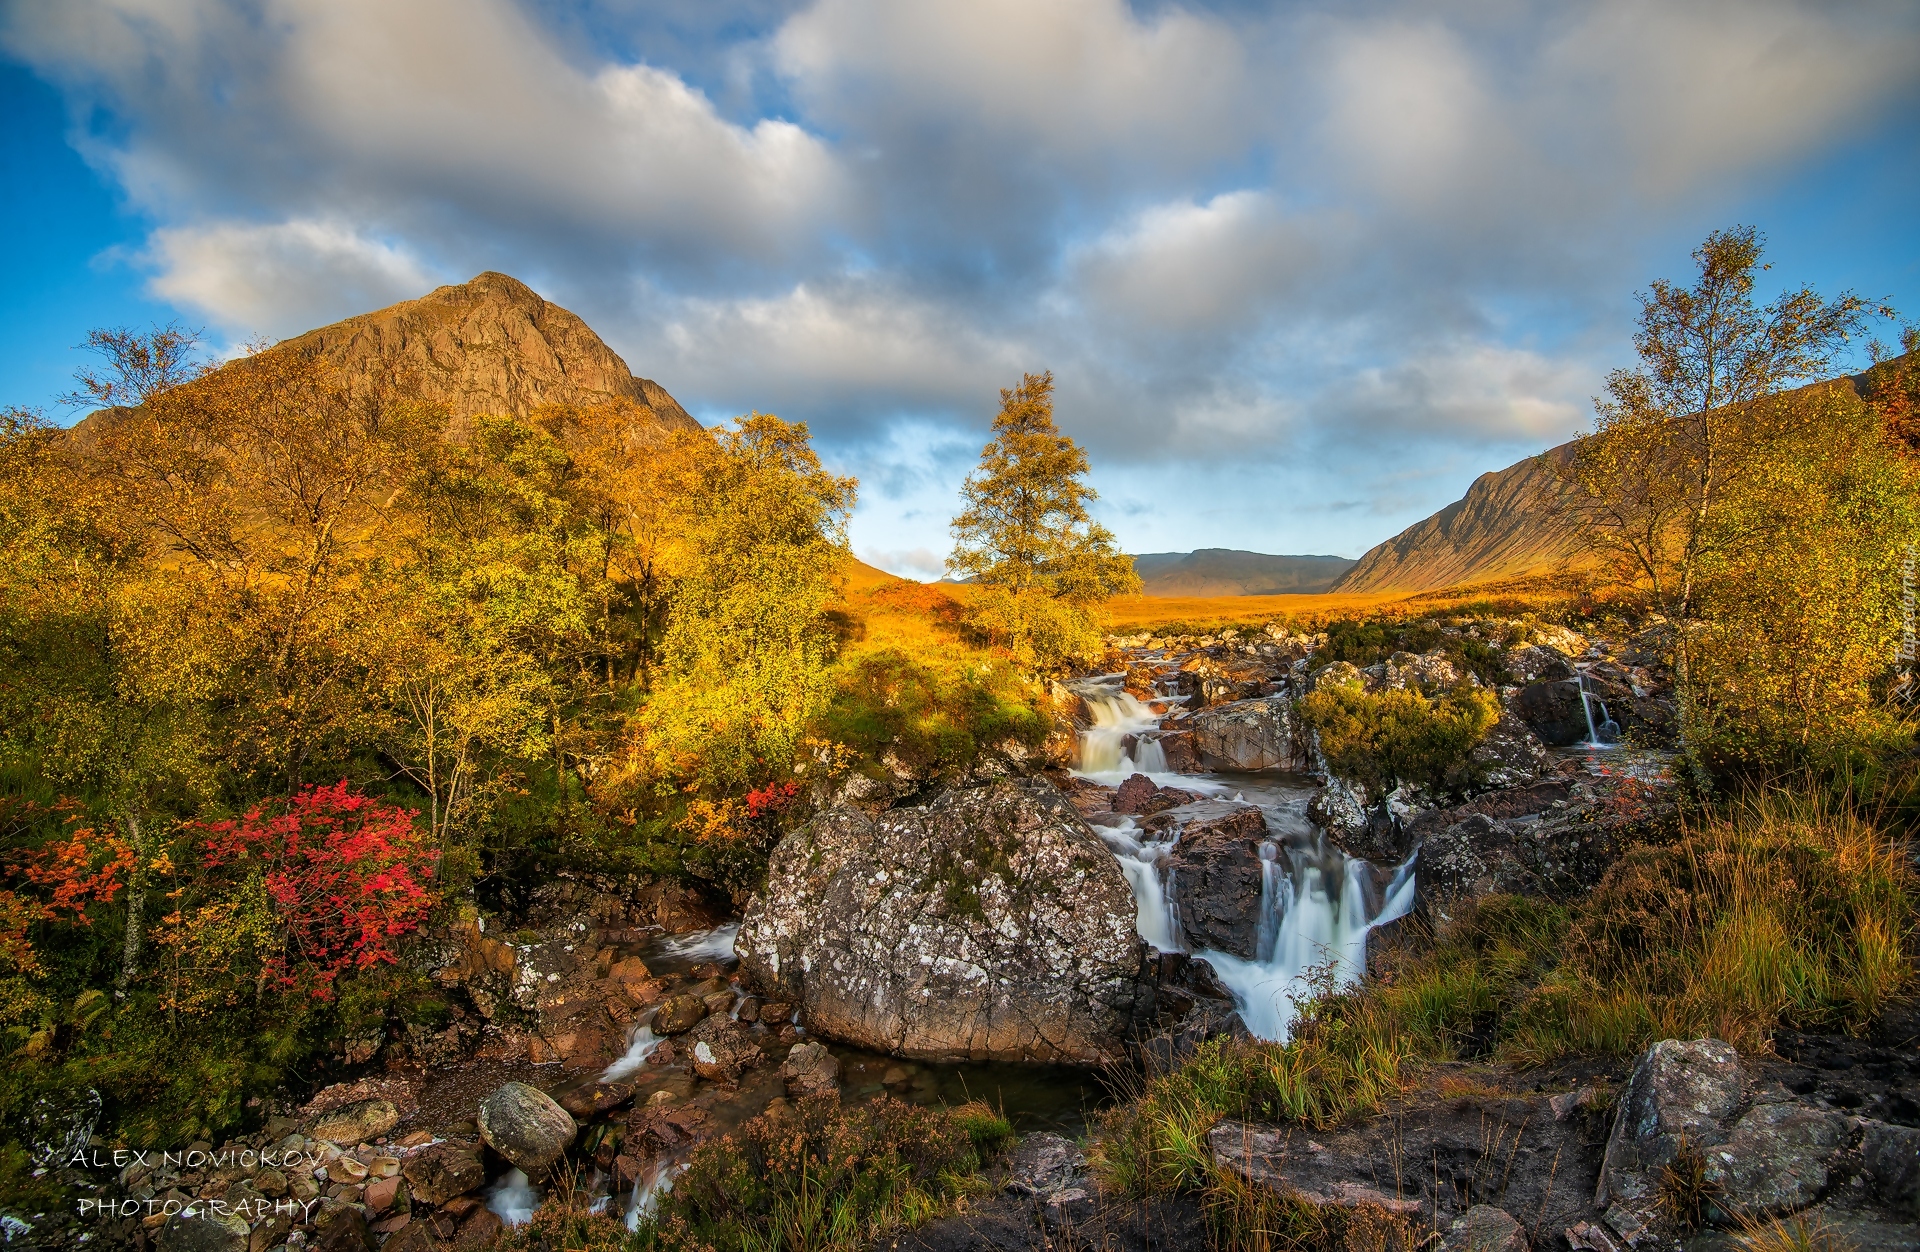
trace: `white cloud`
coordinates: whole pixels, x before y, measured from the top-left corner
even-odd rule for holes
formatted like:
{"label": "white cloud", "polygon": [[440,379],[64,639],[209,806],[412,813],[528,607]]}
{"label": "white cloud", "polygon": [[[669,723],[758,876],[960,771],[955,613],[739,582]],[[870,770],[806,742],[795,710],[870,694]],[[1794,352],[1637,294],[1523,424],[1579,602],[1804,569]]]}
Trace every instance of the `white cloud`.
{"label": "white cloud", "polygon": [[0,25],[0,43],[78,90],[108,103],[130,123],[124,138],[93,143],[142,206],[168,217],[231,216],[230,206],[243,202],[264,217],[346,216],[424,241],[519,238],[539,247],[608,249],[670,268],[777,263],[811,251],[839,210],[840,176],[828,145],[790,121],[766,118],[744,127],[721,118],[707,98],[670,71],[643,64],[573,65],[511,0],[270,0],[257,6],[206,0],[172,6],[151,0],[20,0]]}
{"label": "white cloud", "polygon": [[944,556],[926,547],[919,547],[903,550],[883,550],[866,546],[858,552],[859,558],[868,564],[901,577],[924,581],[939,579],[945,572]]}
{"label": "white cloud", "polygon": [[926,121],[1018,136],[1063,157],[1123,147],[1131,161],[1159,159],[1186,165],[1232,149],[1249,131],[1267,125],[1242,107],[1250,83],[1243,34],[1221,20],[1170,5],[1144,21],[1122,0],[937,0],[912,4],[889,0],[822,0],[787,21],[773,41],[775,62],[816,110],[866,131]]}
{"label": "white cloud", "polygon": [[342,221],[297,220],[268,225],[222,222],[157,229],[151,239],[148,258],[158,271],[148,284],[155,295],[203,313],[236,339],[257,337],[284,338],[351,315],[421,295],[437,283],[434,272],[405,246],[367,238]]}

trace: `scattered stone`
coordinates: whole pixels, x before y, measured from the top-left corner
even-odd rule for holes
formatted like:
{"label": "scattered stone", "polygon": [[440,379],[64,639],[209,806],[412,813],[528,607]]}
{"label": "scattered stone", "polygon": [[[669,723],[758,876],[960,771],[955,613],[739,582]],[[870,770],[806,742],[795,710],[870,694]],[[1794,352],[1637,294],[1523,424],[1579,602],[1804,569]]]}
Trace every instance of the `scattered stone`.
{"label": "scattered stone", "polygon": [[539,1089],[520,1082],[508,1082],[488,1096],[479,1106],[478,1123],[482,1139],[535,1182],[542,1180],[553,1163],[559,1159],[579,1131],[573,1117]]}
{"label": "scattered stone", "polygon": [[311,1252],[374,1252],[376,1245],[363,1212],[355,1204],[343,1203],[323,1205],[314,1218],[314,1232],[308,1246]]}
{"label": "scattered stone", "polygon": [[1077,1187],[1084,1179],[1087,1164],[1085,1156],[1071,1140],[1050,1132],[1038,1132],[1024,1137],[1009,1156],[1006,1188],[1016,1193],[1044,1198]]}
{"label": "scattered stone", "polygon": [[401,1186],[401,1180],[395,1176],[375,1180],[367,1185],[363,1194],[363,1201],[374,1214],[384,1213],[393,1204]]}
{"label": "scattered stone", "polygon": [[571,1089],[560,1096],[557,1102],[578,1121],[589,1121],[630,1101],[635,1094],[632,1083],[617,1082],[595,1082]]}
{"label": "scattered stone", "polygon": [[682,994],[668,998],[661,1006],[652,1023],[652,1029],[659,1035],[675,1035],[690,1030],[708,1015],[709,1009],[706,1003],[698,996]]}
{"label": "scattered stone", "polygon": [[412,1221],[401,1228],[382,1245],[382,1252],[440,1252],[441,1246],[440,1240],[435,1237],[431,1221]]}
{"label": "scattered stone", "polygon": [[682,1040],[691,1047],[690,1056],[693,1067],[698,1076],[709,1081],[725,1084],[737,1083],[740,1073],[760,1059],[760,1050],[757,1043],[743,1028],[722,1014],[714,1014],[703,1021]]}
{"label": "scattered stone", "polygon": [[249,1226],[245,1218],[233,1213],[222,1214],[201,1210],[190,1216],[182,1212],[166,1220],[158,1241],[159,1252],[248,1252]]}
{"label": "scattered stone", "polygon": [[321,1116],[307,1132],[309,1136],[345,1147],[365,1142],[392,1130],[400,1122],[400,1114],[392,1101],[385,1099],[373,1099],[347,1105]]}
{"label": "scattered stone", "polygon": [[1421,1200],[1393,1198],[1372,1188],[1348,1181],[1322,1181],[1303,1171],[1297,1171],[1287,1159],[1288,1133],[1260,1129],[1244,1123],[1225,1121],[1208,1133],[1207,1142],[1216,1166],[1317,1208],[1374,1210],[1395,1217],[1419,1218],[1426,1210]]}
{"label": "scattered stone", "polygon": [[353,1156],[344,1155],[336,1159],[328,1162],[326,1166],[328,1179],[333,1182],[359,1183],[369,1175],[366,1165]]}
{"label": "scattered stone", "polygon": [[415,1198],[430,1205],[441,1206],[456,1197],[477,1189],[485,1183],[485,1171],[478,1154],[451,1144],[442,1144],[431,1147],[409,1159],[402,1171]]}
{"label": "scattered stone", "polygon": [[825,1094],[839,1087],[840,1063],[822,1043],[809,1042],[793,1045],[780,1069],[788,1095],[796,1099]]}
{"label": "scattered stone", "polygon": [[1445,1243],[1446,1252],[1529,1252],[1530,1245],[1523,1227],[1513,1216],[1501,1208],[1481,1204],[1472,1206],[1464,1216],[1456,1220]]}

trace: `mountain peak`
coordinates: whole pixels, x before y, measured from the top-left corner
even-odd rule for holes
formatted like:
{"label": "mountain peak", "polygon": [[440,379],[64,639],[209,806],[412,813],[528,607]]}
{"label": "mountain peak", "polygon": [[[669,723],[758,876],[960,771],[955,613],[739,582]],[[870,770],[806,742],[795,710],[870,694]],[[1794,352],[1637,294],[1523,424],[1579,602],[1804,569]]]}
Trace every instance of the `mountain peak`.
{"label": "mountain peak", "polygon": [[445,403],[459,426],[479,414],[525,415],[545,403],[591,404],[625,399],[648,411],[660,426],[670,429],[698,429],[698,424],[660,384],[634,375],[625,362],[581,319],[508,274],[485,270],[466,283],[443,286],[419,298],[349,318],[290,339],[280,347],[328,360],[352,381],[405,375],[427,399]]}

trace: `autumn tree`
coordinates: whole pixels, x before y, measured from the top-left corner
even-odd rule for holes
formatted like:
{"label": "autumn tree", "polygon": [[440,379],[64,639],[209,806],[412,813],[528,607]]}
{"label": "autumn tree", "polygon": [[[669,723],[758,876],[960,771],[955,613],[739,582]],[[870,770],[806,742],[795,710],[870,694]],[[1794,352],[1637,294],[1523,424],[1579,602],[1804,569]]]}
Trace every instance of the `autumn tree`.
{"label": "autumn tree", "polygon": [[1089,468],[1086,452],[1058,430],[1053,417],[1053,380],[1050,373],[1025,375],[1018,389],[1001,389],[1002,404],[978,467],[961,489],[965,507],[950,526],[956,544],[946,564],[951,575],[974,580],[981,588],[970,609],[978,629],[1008,648],[1025,664],[1051,665],[1091,650],[1098,638],[1093,610],[1113,595],[1138,592],[1140,583],[1130,558],[1117,550],[1112,533],[1090,518],[1086,505],[1098,495],[1084,480]]}
{"label": "autumn tree", "polygon": [[643,721],[665,775],[696,778],[706,789],[741,790],[774,775],[790,774],[797,742],[826,699],[835,639],[826,615],[848,555],[845,529],[858,484],[822,468],[804,423],[790,424],[770,414],[752,413],[728,429],[681,436],[661,466],[673,540],[670,608],[662,653],[666,673],[649,698]]}
{"label": "autumn tree", "polygon": [[1584,523],[1596,546],[1613,558],[1616,571],[1675,627],[1675,661],[1683,737],[1696,728],[1695,626],[1701,615],[1702,573],[1709,563],[1736,560],[1768,537],[1754,514],[1725,507],[1748,490],[1758,470],[1753,436],[1774,420],[1774,403],[1787,386],[1826,375],[1875,310],[1873,303],[1849,292],[1827,301],[1809,286],[1788,290],[1764,306],[1755,300],[1756,277],[1763,271],[1763,240],[1753,228],[1716,231],[1692,255],[1699,272],[1690,287],[1659,280],[1639,296],[1638,365],[1609,373],[1594,432],[1580,439],[1565,469],[1565,506]]}

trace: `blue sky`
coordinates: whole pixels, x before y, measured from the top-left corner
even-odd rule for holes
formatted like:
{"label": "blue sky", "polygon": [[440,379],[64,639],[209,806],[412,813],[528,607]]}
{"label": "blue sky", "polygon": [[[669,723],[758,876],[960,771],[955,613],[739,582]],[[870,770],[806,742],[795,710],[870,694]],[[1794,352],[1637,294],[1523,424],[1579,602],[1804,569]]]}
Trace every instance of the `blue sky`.
{"label": "blue sky", "polygon": [[853,543],[868,560],[917,577],[937,574],[958,484],[976,457],[1002,388],[1026,370],[1055,370],[1060,424],[1090,449],[1104,518],[1134,552],[1213,546],[1354,555],[1455,498],[1474,477],[1571,436],[1607,368],[1629,361],[1633,292],[1655,277],[1685,278],[1690,248],[1713,227],[1750,222],[1767,233],[1775,280],[1884,297],[1920,321],[1920,10],[1909,3],[1637,0],[1573,5],[1504,0],[1283,4],[1017,0],[0,0],[0,247],[5,250],[0,400],[56,412],[88,328],[178,320],[206,329],[215,348],[286,335],[499,268],[584,316],[629,362],[710,422],[753,408],[809,421],[828,460],[863,480]]}

